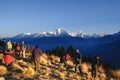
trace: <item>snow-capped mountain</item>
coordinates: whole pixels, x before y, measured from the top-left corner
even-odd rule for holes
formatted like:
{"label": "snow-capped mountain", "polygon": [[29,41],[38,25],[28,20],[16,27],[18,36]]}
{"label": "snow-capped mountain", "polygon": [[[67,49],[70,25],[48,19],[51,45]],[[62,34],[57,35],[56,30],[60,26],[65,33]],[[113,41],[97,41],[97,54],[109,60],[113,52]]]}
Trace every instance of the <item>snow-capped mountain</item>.
{"label": "snow-capped mountain", "polygon": [[32,37],[33,34],[31,33],[23,33],[16,35],[15,38],[19,38],[28,37]]}
{"label": "snow-capped mountain", "polygon": [[[63,47],[66,49],[67,49],[69,45],[70,46],[72,45],[75,50],[77,48],[81,50],[81,52],[83,55],[84,56],[89,54],[93,56],[96,55],[100,55],[102,60],[108,62],[112,63],[112,64],[120,67],[120,64],[117,63],[118,60],[120,60],[120,54],[119,56],[120,50],[119,51],[120,45],[120,32],[119,32],[112,34],[100,34],[86,35],[85,33],[81,32],[69,32],[62,28],[60,28],[55,31],[47,32],[31,33],[23,33],[16,36],[12,38],[11,39],[12,43],[13,41],[20,42],[20,43],[24,40],[26,44],[32,46],[39,45],[42,51],[50,50],[55,48],[56,46]],[[40,38],[43,37],[45,38]],[[113,58],[112,60],[110,59]],[[9,38],[8,40],[10,40]],[[83,39],[84,38],[86,39]]]}
{"label": "snow-capped mountain", "polygon": [[96,37],[94,38],[103,37],[109,34],[98,34],[94,33],[96,34],[91,35],[91,37]]}
{"label": "snow-capped mountain", "polygon": [[17,38],[27,38],[25,37],[29,38],[27,37],[32,38],[46,37],[62,37],[66,36],[73,37],[80,37],[84,38],[89,37],[102,37],[105,35],[103,34],[97,34],[91,35],[87,35],[84,33],[80,31],[81,32],[69,32],[62,28],[57,29],[56,31],[52,32],[53,31],[48,32],[44,32],[34,33],[23,33],[16,36],[14,37]]}

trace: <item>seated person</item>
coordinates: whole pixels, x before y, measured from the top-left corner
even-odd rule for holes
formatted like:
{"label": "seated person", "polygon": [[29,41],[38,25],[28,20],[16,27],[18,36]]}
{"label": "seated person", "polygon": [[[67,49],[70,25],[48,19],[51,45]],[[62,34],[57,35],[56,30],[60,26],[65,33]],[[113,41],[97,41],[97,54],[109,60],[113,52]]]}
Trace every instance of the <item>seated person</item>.
{"label": "seated person", "polygon": [[10,50],[7,50],[6,54],[5,52],[4,61],[6,65],[8,65],[12,63],[13,61],[13,57],[10,52]]}

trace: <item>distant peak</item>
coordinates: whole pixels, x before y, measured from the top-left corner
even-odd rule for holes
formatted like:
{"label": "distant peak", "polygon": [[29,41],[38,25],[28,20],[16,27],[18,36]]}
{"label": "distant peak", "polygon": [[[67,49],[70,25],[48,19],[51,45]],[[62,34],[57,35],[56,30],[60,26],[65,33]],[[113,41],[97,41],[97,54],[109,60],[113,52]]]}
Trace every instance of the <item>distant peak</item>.
{"label": "distant peak", "polygon": [[58,36],[63,37],[67,36],[72,37],[81,37],[85,38],[90,37],[102,37],[106,35],[104,34],[99,34],[87,35],[83,32],[82,31],[76,32],[69,32],[62,28],[59,28],[54,31],[45,32],[33,33],[23,33],[16,36],[14,37],[20,38],[27,37],[31,37],[35,38],[35,37],[39,38],[40,37],[60,37]]}
{"label": "distant peak", "polygon": [[62,28],[58,28],[57,30],[56,28],[56,35],[65,34],[68,32],[66,30]]}
{"label": "distant peak", "polygon": [[23,33],[21,34],[27,35],[31,35],[33,33]]}

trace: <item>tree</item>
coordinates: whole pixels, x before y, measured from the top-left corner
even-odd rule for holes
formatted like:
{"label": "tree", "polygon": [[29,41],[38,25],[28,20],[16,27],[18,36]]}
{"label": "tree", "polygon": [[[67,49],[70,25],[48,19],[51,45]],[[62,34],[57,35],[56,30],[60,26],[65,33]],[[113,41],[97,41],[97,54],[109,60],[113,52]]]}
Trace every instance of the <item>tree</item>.
{"label": "tree", "polygon": [[71,46],[69,46],[67,50],[67,53],[70,55],[72,60],[74,60],[74,56],[73,58],[74,55],[74,51],[75,52],[73,47]]}
{"label": "tree", "polygon": [[63,46],[62,46],[60,50],[60,57],[59,55],[60,59],[60,62],[63,62],[63,56],[65,56],[66,52]]}
{"label": "tree", "polygon": [[49,55],[51,55],[52,54],[51,50],[47,49],[49,50],[46,50],[46,54]]}
{"label": "tree", "polygon": [[60,56],[60,50],[59,46],[56,46],[55,50],[55,54],[56,56]]}
{"label": "tree", "polygon": [[74,48],[71,46],[69,46],[67,50],[67,54],[68,52],[72,57],[74,53]]}

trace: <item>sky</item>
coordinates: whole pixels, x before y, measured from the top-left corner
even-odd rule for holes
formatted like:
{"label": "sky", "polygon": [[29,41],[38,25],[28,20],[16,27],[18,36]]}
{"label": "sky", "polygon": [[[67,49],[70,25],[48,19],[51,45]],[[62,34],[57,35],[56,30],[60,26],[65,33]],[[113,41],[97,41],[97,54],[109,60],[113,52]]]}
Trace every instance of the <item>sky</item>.
{"label": "sky", "polygon": [[18,34],[25,33],[32,33],[43,32],[54,31],[58,28],[62,28],[70,32],[77,32],[81,31],[85,33],[85,34],[89,34],[100,33],[98,34],[104,33],[111,34],[120,31],[120,0],[0,0],[0,37],[7,37],[14,36]]}

